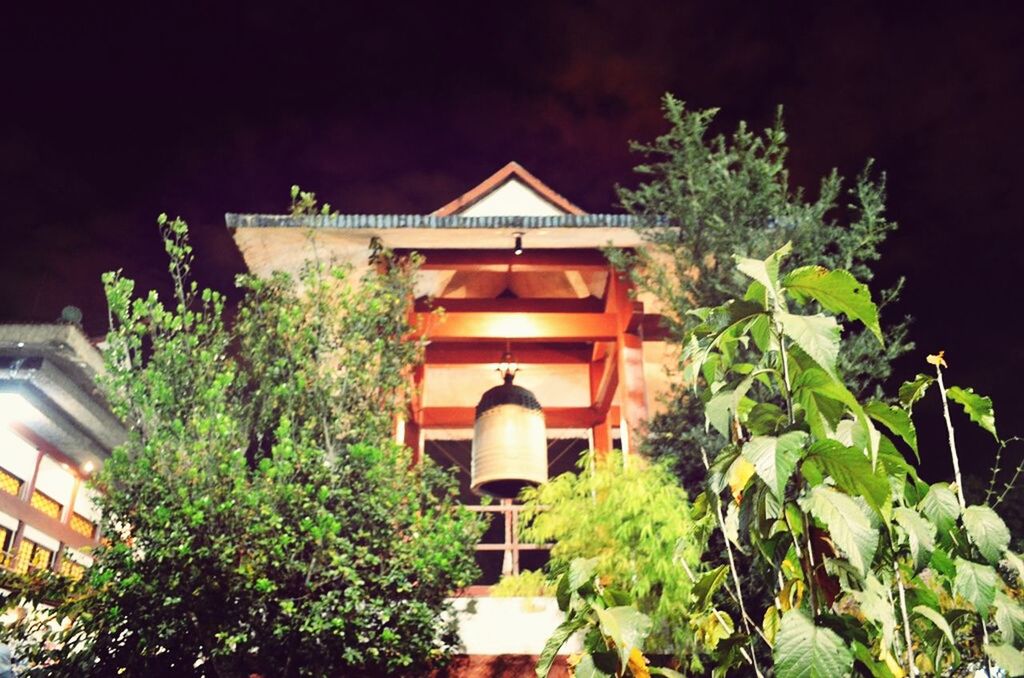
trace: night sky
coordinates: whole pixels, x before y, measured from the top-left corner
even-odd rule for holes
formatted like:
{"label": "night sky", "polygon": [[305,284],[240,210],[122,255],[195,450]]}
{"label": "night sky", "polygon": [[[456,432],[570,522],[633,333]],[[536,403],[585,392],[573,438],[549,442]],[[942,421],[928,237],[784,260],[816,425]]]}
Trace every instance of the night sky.
{"label": "night sky", "polygon": [[[919,351],[897,365],[902,377],[927,369],[923,354],[945,348],[951,381],[994,396],[1002,434],[1024,434],[1024,403],[1017,382],[1024,374],[1020,332],[1021,210],[1014,200],[1024,179],[1024,45],[1024,10],[1007,3],[876,3],[745,3],[619,2],[353,4],[286,2],[274,9],[218,3],[165,3],[163,8],[81,3],[69,8],[30,2],[5,8],[0,26],[0,321],[54,321],[68,303],[83,308],[87,332],[101,334],[107,321],[98,276],[120,266],[144,287],[164,286],[163,262],[154,219],[160,211],[183,215],[193,226],[200,281],[226,290],[244,265],[223,223],[223,212],[282,212],[293,182],[314,191],[344,212],[430,212],[514,159],[589,212],[615,211],[614,184],[634,182],[628,139],[649,139],[664,129],[658,99],[669,90],[695,107],[719,106],[722,131],[744,118],[759,128],[769,124],[777,104],[784,104],[794,180],[811,187],[833,166],[852,176],[870,156],[889,174],[890,213],[901,225],[884,247],[875,287],[889,286],[901,273],[909,278],[901,304],[892,314],[912,313]],[[964,431],[965,454],[984,467],[992,445]],[[921,412],[941,432],[938,410]]]}

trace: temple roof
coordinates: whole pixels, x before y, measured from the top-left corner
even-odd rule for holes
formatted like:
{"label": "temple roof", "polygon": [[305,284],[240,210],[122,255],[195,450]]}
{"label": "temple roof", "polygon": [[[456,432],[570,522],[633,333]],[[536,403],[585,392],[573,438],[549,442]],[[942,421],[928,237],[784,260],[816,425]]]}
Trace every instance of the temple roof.
{"label": "temple roof", "polygon": [[[550,216],[552,212],[565,214],[584,215],[584,211],[559,194],[515,161],[511,161],[475,187],[432,213],[436,216],[462,215],[467,216],[503,216],[522,215]],[[510,204],[514,205],[513,211],[506,215]]]}
{"label": "temple roof", "polygon": [[349,214],[292,216],[288,215],[246,214],[226,213],[225,218],[227,226],[232,229],[247,228],[360,229],[402,229],[406,228],[449,229],[487,229],[512,228],[524,230],[558,228],[632,228],[639,224],[636,217],[620,214],[569,214],[553,216],[487,216],[396,214]]}

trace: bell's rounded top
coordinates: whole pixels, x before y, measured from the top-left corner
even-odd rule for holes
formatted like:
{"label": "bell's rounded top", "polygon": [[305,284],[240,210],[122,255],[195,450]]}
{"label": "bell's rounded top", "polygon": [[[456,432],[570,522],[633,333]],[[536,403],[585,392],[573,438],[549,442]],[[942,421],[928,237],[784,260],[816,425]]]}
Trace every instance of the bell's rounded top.
{"label": "bell's rounded top", "polygon": [[498,406],[513,404],[530,410],[543,411],[541,406],[532,392],[527,389],[513,384],[510,376],[506,376],[505,383],[490,389],[483,394],[476,408],[475,415],[478,420],[486,412]]}

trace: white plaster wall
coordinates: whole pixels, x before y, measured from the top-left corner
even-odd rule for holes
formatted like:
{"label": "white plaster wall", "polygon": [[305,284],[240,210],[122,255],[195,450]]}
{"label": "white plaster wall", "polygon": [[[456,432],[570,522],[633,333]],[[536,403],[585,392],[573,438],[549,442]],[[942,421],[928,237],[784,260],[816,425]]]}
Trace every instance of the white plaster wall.
{"label": "white plaster wall", "polygon": [[74,511],[85,518],[93,522],[97,522],[100,516],[99,511],[95,505],[93,500],[96,495],[95,491],[87,487],[83,484],[79,489],[74,506]]}
{"label": "white plaster wall", "polygon": [[58,540],[49,536],[37,529],[26,524],[24,528],[23,537],[52,551],[57,551],[60,544]]}
{"label": "white plaster wall", "polygon": [[[471,655],[489,655],[512,654],[539,655],[548,639],[565,618],[554,598],[489,598],[457,598],[452,601],[456,610],[460,639],[464,647],[464,652]],[[579,637],[572,637],[559,654],[569,654],[580,650]]]}
{"label": "white plaster wall", "polygon": [[3,512],[0,512],[0,525],[7,529],[12,531],[16,531],[18,526],[18,520],[11,516]]}
{"label": "white plaster wall", "polygon": [[65,506],[70,502],[74,481],[73,475],[62,468],[60,464],[48,456],[44,456],[41,462],[36,484],[36,489]]}
{"label": "white plaster wall", "polygon": [[24,481],[28,481],[31,477],[34,470],[37,456],[37,449],[8,428],[0,425],[0,466]]}
{"label": "white plaster wall", "polygon": [[495,216],[559,216],[567,213],[549,202],[519,180],[512,178],[468,208],[459,213],[462,216],[472,217]]}

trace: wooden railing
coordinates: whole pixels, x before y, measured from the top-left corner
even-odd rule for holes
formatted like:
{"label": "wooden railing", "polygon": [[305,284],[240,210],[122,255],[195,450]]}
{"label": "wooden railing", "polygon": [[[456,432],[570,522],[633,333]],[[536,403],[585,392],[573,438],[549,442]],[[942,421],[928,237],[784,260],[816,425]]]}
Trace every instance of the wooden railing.
{"label": "wooden railing", "polygon": [[503,552],[502,575],[518,575],[520,571],[520,552],[525,551],[550,551],[554,544],[542,544],[520,543],[519,538],[519,514],[528,507],[514,504],[512,499],[501,499],[498,504],[484,505],[466,505],[467,509],[475,512],[499,514],[504,524],[504,541],[499,543],[481,543],[476,546],[477,552]]}

